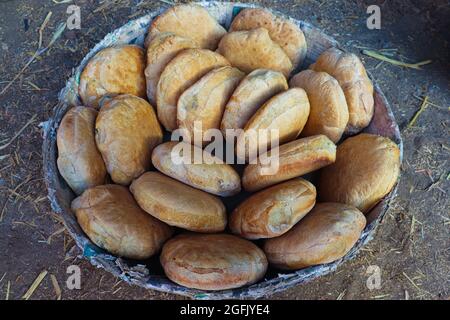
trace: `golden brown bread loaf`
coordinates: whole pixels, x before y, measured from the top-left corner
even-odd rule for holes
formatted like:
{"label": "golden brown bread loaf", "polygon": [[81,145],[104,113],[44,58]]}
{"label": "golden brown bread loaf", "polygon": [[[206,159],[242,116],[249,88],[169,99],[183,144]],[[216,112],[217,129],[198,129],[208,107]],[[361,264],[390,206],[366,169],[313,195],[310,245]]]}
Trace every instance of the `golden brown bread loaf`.
{"label": "golden brown bread loaf", "polygon": [[150,40],[159,33],[164,32],[172,32],[184,37],[192,38],[200,47],[212,50],[216,49],[219,42],[223,35],[226,34],[226,30],[209,14],[207,10],[200,6],[193,4],[181,4],[170,8],[153,20],[149,29],[149,34]]}
{"label": "golden brown bread loaf", "polygon": [[301,135],[304,136],[310,136],[319,134],[323,134],[327,136],[335,143],[339,141],[347,125],[349,116],[348,109],[344,94],[337,80],[325,72],[318,72],[311,70],[306,70],[297,74],[291,79],[289,83],[291,87],[299,87],[304,89],[308,96],[311,108],[309,118]]}
{"label": "golden brown bread loaf", "polygon": [[[250,191],[256,191],[275,184],[284,181],[309,173],[328,165],[334,162],[336,158],[336,147],[333,142],[323,135],[318,135],[310,137],[296,140],[279,147],[278,162],[279,165],[277,173],[270,175],[264,174],[263,167],[259,160],[257,164],[250,164],[245,168],[242,179],[242,184],[245,190]],[[269,151],[269,156],[273,151]]]}
{"label": "golden brown bread loaf", "polygon": [[[225,106],[234,90],[244,76],[244,73],[235,68],[228,66],[213,69],[205,75],[193,85],[181,94],[177,104],[177,121],[179,129],[185,129],[190,136],[192,143],[200,146],[204,144],[208,141],[203,135],[208,129],[219,129]],[[200,141],[194,141],[194,137],[198,137]]]}
{"label": "golden brown bread loaf", "polygon": [[162,124],[167,130],[172,131],[177,128],[177,102],[181,94],[192,85],[196,82],[204,75],[213,69],[220,67],[229,65],[229,62],[221,55],[212,51],[204,49],[186,49],[181,52],[166,65],[161,75],[158,83],[156,96],[158,117]]}
{"label": "golden brown bread loaf", "polygon": [[209,235],[191,234],[184,234],[174,238],[167,242],[162,251],[160,258],[161,263],[168,278],[177,283],[186,287],[204,290],[222,290],[236,288],[255,283],[263,277],[267,269],[267,260],[263,251],[254,244],[249,241],[227,234],[213,234]]}
{"label": "golden brown bread loaf", "polygon": [[279,45],[285,52],[293,64],[294,68],[301,65],[306,55],[307,47],[305,36],[300,28],[292,22],[290,20],[279,17],[273,14],[268,10],[260,8],[246,8],[239,12],[239,13],[234,19],[230,27],[230,32],[234,31],[249,30],[256,29],[262,27],[268,30],[271,39]]}
{"label": "golden brown bread loaf", "polygon": [[366,224],[366,220],[363,214],[356,208],[348,205],[337,203],[318,203],[302,220],[289,231],[283,235],[279,237],[266,240],[264,246],[264,250],[270,263],[281,269],[299,269],[311,266],[333,262],[341,258],[350,251],[359,238]]}
{"label": "golden brown bread loaf", "polygon": [[[171,141],[162,144],[153,149],[152,162],[156,169],[169,176],[188,185],[207,192],[224,197],[234,195],[241,191],[241,186],[240,177],[232,167],[216,157],[198,147],[182,142]],[[202,163],[195,163],[194,153],[196,152],[202,155]],[[183,162],[179,161],[176,156],[182,157],[185,156],[187,161]],[[186,150],[190,150],[190,157],[185,154]]]}
{"label": "golden brown bread loaf", "polygon": [[57,140],[58,154],[57,165],[60,173],[73,191],[78,195],[87,189],[99,185],[104,184],[106,179],[106,169],[101,155],[97,148],[95,140],[94,131],[95,122],[97,115],[97,111],[90,107],[77,106],[71,109],[64,115],[57,132]]}
{"label": "golden brown bread loaf", "polygon": [[129,94],[145,98],[146,94],[146,85],[144,73],[145,67],[145,54],[141,47],[134,45],[124,45],[106,48],[97,53],[88,63],[80,75],[79,94],[85,106],[99,107],[99,101],[104,95]]}
{"label": "golden brown bread loaf", "polygon": [[221,129],[224,136],[226,136],[226,129],[243,129],[245,125],[254,113],[270,98],[279,93],[288,89],[288,83],[282,73],[276,71],[265,69],[258,69],[253,71],[244,78],[233,93],[226,106],[221,123]]}
{"label": "golden brown bread loaf", "polygon": [[301,178],[296,178],[271,187],[254,194],[243,202],[231,213],[229,225],[232,232],[245,238],[250,239],[271,238],[279,236],[285,233],[289,230],[313,208],[316,198],[316,189],[310,182]]}
{"label": "golden brown bread loaf", "polygon": [[193,188],[157,172],[146,172],[137,179],[131,184],[130,189],[139,205],[143,210],[160,220],[170,225],[193,231],[208,233],[219,232],[224,230],[227,222],[226,210],[220,199],[203,191]]}
{"label": "golden brown bread loaf", "polygon": [[96,142],[99,149],[105,162],[107,170],[114,182],[118,184],[127,185],[134,179],[150,168],[151,162],[151,153],[154,147],[162,142],[162,131],[153,108],[146,100],[130,95],[121,95],[106,101],[101,108],[96,121]]}
{"label": "golden brown bread loaf", "polygon": [[130,193],[127,188],[117,185],[102,185],[87,190],[72,202],[72,208],[82,229],[95,244],[115,255],[133,259],[146,259],[158,252],[164,243],[173,233],[172,228],[144,212],[137,204]]}
{"label": "golden brown bread loaf", "polygon": [[271,39],[267,30],[263,28],[259,28],[247,31],[237,31],[226,34],[221,40],[217,51],[221,54],[234,66],[247,73],[257,69],[269,69],[281,72],[287,77],[291,72],[293,67],[289,58],[280,46]]}
{"label": "golden brown bread loaf", "polygon": [[363,212],[367,213],[385,196],[389,193],[397,182],[400,170],[400,151],[398,147],[394,142],[387,138],[371,134],[364,133],[349,138],[337,147],[336,162],[328,167],[323,169],[321,173],[318,187],[320,200],[345,203],[356,207]]}
{"label": "golden brown bread loaf", "polygon": [[146,83],[147,87],[147,97],[152,105],[156,105],[156,90],[158,82],[162,72],[167,64],[180,52],[185,49],[198,47],[192,39],[180,36],[169,32],[161,33],[155,36],[149,44],[147,50],[147,66],[145,70]]}
{"label": "golden brown bread loaf", "polygon": [[368,126],[373,116],[374,108],[373,86],[360,59],[354,54],[344,52],[336,48],[330,48],[322,53],[317,60],[311,67],[313,70],[326,72],[332,76],[338,81],[344,92],[349,112],[349,120],[347,126],[346,131],[350,133],[356,133]]}
{"label": "golden brown bread loaf", "polygon": [[[238,137],[237,148],[237,156],[242,160],[244,154],[246,160],[251,161],[259,154],[263,154],[269,149],[274,146],[274,142],[278,139],[279,145],[294,140],[300,133],[303,129],[310,113],[310,105],[305,91],[300,88],[293,88],[276,95],[270,99],[253,115],[244,128],[244,132]],[[271,130],[276,130],[278,137],[271,135]]]}

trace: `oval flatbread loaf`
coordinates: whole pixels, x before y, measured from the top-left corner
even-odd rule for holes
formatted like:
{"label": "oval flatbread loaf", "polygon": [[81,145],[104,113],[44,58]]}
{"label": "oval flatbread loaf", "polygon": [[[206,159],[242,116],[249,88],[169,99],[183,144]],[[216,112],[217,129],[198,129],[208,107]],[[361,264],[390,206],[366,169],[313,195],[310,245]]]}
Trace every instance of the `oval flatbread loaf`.
{"label": "oval flatbread loaf", "polygon": [[291,87],[299,87],[304,89],[308,96],[311,108],[309,117],[301,136],[310,136],[319,134],[323,134],[327,136],[335,143],[339,141],[347,125],[349,117],[347,105],[344,94],[337,80],[325,72],[318,72],[311,70],[306,70],[299,73],[292,78],[289,83]]}
{"label": "oval flatbread loaf", "polygon": [[[241,191],[241,186],[240,177],[232,167],[216,157],[198,147],[182,142],[171,141],[157,146],[153,151],[152,158],[152,162],[156,169],[169,176],[175,179],[198,189],[223,197],[234,195]],[[201,154],[201,163],[195,163],[195,153]],[[190,157],[185,153],[190,152]]]}
{"label": "oval flatbread loaf", "polygon": [[388,138],[364,133],[347,139],[337,147],[336,162],[328,167],[322,170],[320,177],[318,190],[321,201],[328,201],[345,203],[356,207],[363,212],[367,213],[385,196],[389,193],[397,182],[400,171],[400,151],[397,145]]}
{"label": "oval flatbread loaf", "polygon": [[267,158],[275,157],[274,161],[278,161],[278,170],[273,174],[265,174],[264,170],[265,166],[258,160],[258,164],[250,164],[245,168],[242,179],[242,184],[245,190],[250,191],[256,191],[275,184],[284,181],[315,171],[334,162],[336,158],[336,147],[332,141],[323,135],[319,135],[296,140],[278,147],[278,157],[271,156],[272,150],[268,153]]}
{"label": "oval flatbread loaf", "polygon": [[57,132],[57,140],[58,154],[57,165],[60,173],[73,191],[78,195],[87,189],[99,185],[104,184],[106,179],[106,169],[101,155],[97,148],[95,140],[94,129],[97,112],[94,108],[79,106],[71,109],[64,115]]}
{"label": "oval flatbread loaf", "polygon": [[154,19],[150,26],[149,33],[150,39],[162,32],[172,32],[184,37],[192,38],[200,47],[212,50],[216,49],[219,42],[223,35],[226,34],[226,30],[209,14],[207,10],[200,6],[192,4],[181,4],[170,8]]}
{"label": "oval flatbread loaf", "polygon": [[232,235],[224,234],[203,235],[197,234],[183,234],[172,239],[164,246],[160,259],[164,271],[168,278],[177,283],[186,287],[204,290],[222,290],[236,288],[255,283],[263,277],[267,269],[267,260],[262,250],[249,241],[237,237]]}
{"label": "oval flatbread loaf", "polygon": [[[244,76],[244,73],[235,68],[229,66],[225,66],[210,71],[181,95],[178,101],[177,108],[177,117],[178,127],[185,130],[190,136],[192,143],[200,146],[207,142],[204,136],[205,132],[210,129],[219,129],[225,106],[234,90]],[[194,141],[194,137],[198,137],[198,141]]]}
{"label": "oval flatbread loaf", "polygon": [[85,106],[98,107],[100,99],[105,95],[130,94],[144,98],[146,95],[146,85],[144,73],[145,67],[145,54],[141,47],[134,45],[125,45],[106,48],[97,53],[88,63],[80,75],[79,94]]}
{"label": "oval flatbread loaf", "polygon": [[106,101],[100,110],[96,122],[96,142],[99,149],[105,162],[107,170],[114,182],[118,184],[127,185],[134,179],[150,168],[151,162],[151,153],[154,147],[162,142],[163,134],[152,106],[146,100],[130,95],[121,95]]}
{"label": "oval flatbread loaf", "polygon": [[[276,95],[269,100],[253,115],[244,128],[244,132],[238,137],[237,150],[237,155],[240,159],[244,159],[243,155],[245,155],[245,159],[250,162],[259,154],[265,153],[268,149],[275,147],[275,143],[278,138],[278,145],[294,140],[300,133],[307,122],[310,111],[309,101],[305,91],[299,88],[293,88]],[[274,135],[271,134],[271,130],[275,130]]]}
{"label": "oval flatbread loaf", "polygon": [[161,33],[155,36],[148,46],[147,51],[147,66],[145,70],[145,74],[147,87],[147,96],[151,104],[156,105],[156,90],[158,82],[162,72],[167,64],[180,52],[185,49],[198,47],[192,39],[176,35],[175,33]]}
{"label": "oval flatbread loaf", "polygon": [[358,209],[344,204],[336,203],[319,203],[295,226],[291,230],[279,237],[266,240],[264,250],[270,263],[281,269],[298,269],[321,264],[330,263],[339,259],[349,252],[359,238],[366,224],[366,220],[364,216]]}
{"label": "oval flatbread loaf", "polygon": [[285,233],[289,230],[313,208],[316,198],[316,189],[310,182],[301,178],[296,178],[261,191],[253,195],[238,206],[231,215],[229,224],[232,232],[245,238],[250,239],[271,238],[279,236]]}
{"label": "oval flatbread loaf", "polygon": [[250,30],[262,27],[268,30],[271,39],[279,45],[285,52],[293,64],[294,68],[301,65],[306,55],[307,47],[305,36],[300,28],[290,20],[279,17],[273,14],[268,10],[260,8],[246,8],[239,12],[239,13],[234,19],[230,27],[230,32],[235,31]]}
{"label": "oval flatbread loaf", "polygon": [[267,30],[263,28],[259,28],[247,31],[237,31],[226,34],[219,43],[218,52],[224,56],[232,65],[247,73],[257,69],[269,69],[281,72],[287,77],[291,72],[293,67],[289,58],[280,46],[271,39]]}
{"label": "oval flatbread loaf", "polygon": [[102,185],[87,190],[79,197],[72,201],[72,208],[82,229],[95,244],[115,255],[132,259],[146,259],[158,252],[166,240],[171,237],[173,230],[169,226],[154,218],[145,212],[139,207],[126,187],[115,185]]}
{"label": "oval flatbread loaf", "polygon": [[224,230],[227,222],[226,211],[224,206],[220,199],[203,191],[193,188],[157,172],[147,172],[131,183],[130,189],[141,208],[156,218],[165,222],[170,225],[193,231],[208,233],[219,232]]}
{"label": "oval flatbread loaf", "polygon": [[200,79],[203,75],[216,68],[229,65],[229,62],[221,55],[212,51],[204,49],[186,49],[181,52],[167,64],[160,77],[157,88],[157,108],[158,118],[166,129],[173,132],[177,127],[177,102],[181,94],[192,85]]}
{"label": "oval flatbread loaf", "polygon": [[373,86],[360,59],[354,54],[344,52],[336,48],[330,48],[321,54],[315,63],[311,67],[313,70],[326,72],[335,78],[339,83],[345,95],[349,113],[349,120],[347,126],[346,131],[350,133],[356,133],[368,126],[373,116],[374,108]]}
{"label": "oval flatbread loaf", "polygon": [[226,129],[243,129],[245,125],[258,109],[260,107],[270,98],[279,93],[288,89],[288,84],[286,79],[282,73],[276,71],[264,69],[258,69],[253,71],[244,78],[233,93],[226,106],[221,123],[221,129],[224,136],[226,136]]}

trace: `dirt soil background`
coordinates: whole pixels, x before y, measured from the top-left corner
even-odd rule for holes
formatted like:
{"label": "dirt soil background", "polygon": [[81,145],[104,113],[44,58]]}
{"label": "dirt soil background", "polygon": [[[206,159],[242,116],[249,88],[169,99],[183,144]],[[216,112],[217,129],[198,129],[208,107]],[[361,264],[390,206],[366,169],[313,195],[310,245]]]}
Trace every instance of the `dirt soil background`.
{"label": "dirt soil background", "polygon": [[[272,299],[448,299],[450,294],[450,217],[449,186],[450,182],[449,87],[449,53],[450,7],[448,1],[395,0],[391,1],[329,1],[321,0],[281,1],[259,1],[264,5],[313,24],[338,40],[344,47],[360,56],[381,87],[390,102],[404,139],[404,157],[399,191],[375,237],[357,258],[339,268],[336,272],[286,291],[268,296]],[[49,271],[30,299],[55,299],[56,295],[52,279],[54,275],[62,291],[62,299],[175,299],[183,297],[146,290],[123,283],[103,270],[95,268],[81,257],[71,238],[64,230],[61,220],[50,208],[42,172],[42,134],[39,124],[49,118],[57,101],[57,94],[85,54],[108,33],[133,19],[159,7],[168,7],[168,1],[108,1],[0,0],[0,242],[0,299],[21,299],[41,271]],[[50,49],[28,66],[8,88],[9,83],[20,71],[38,47],[39,29],[48,13],[53,12],[42,35],[43,47],[47,45],[58,26],[67,19],[66,9],[71,3],[81,7],[82,30],[66,30]],[[361,52],[366,47],[407,62],[433,61],[419,70],[400,67],[365,56]],[[82,270],[81,290],[69,290],[66,286],[66,267],[77,264]],[[381,30],[370,30],[366,28],[367,6],[375,3],[381,7]],[[369,290],[366,284],[368,266],[378,266],[381,271],[381,288]],[[428,103],[413,125],[408,125],[420,108],[426,95]]]}

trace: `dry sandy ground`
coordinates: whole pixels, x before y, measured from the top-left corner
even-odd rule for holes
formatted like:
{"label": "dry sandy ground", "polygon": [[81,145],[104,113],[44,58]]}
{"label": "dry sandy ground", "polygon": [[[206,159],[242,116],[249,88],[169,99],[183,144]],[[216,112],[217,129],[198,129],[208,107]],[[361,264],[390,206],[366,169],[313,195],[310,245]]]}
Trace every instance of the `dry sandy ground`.
{"label": "dry sandy ground", "polygon": [[[360,55],[390,101],[403,135],[405,152],[399,191],[374,239],[355,260],[344,265],[335,273],[269,297],[276,299],[447,299],[450,295],[450,269],[449,134],[449,10],[448,1],[376,1],[382,8],[382,29],[371,31],[366,28],[366,9],[368,4],[363,1],[340,1],[306,0],[302,1],[261,1],[264,5],[309,22],[323,29],[342,43],[347,49]],[[64,85],[72,70],[89,50],[109,32],[122,25],[130,19],[158,7],[168,5],[162,1],[117,1],[90,1],[74,0],[82,9],[82,29],[77,31],[66,31],[50,50],[30,65],[6,91],[0,95],[0,146],[8,143],[16,134],[21,133],[7,147],[0,150],[0,298],[20,299],[42,270],[47,270],[48,274],[33,294],[31,299],[56,299],[50,275],[54,275],[62,288],[62,299],[173,299],[181,297],[140,289],[118,281],[105,271],[96,269],[84,260],[77,257],[80,253],[62,227],[59,217],[53,214],[46,198],[46,191],[42,176],[41,151],[42,137],[38,124],[50,117],[57,100],[57,93]],[[4,89],[31,57],[38,45],[38,30],[50,10],[52,15],[43,34],[43,45],[47,44],[58,25],[67,19],[66,9],[68,4],[55,4],[53,0],[2,1],[0,6],[0,91]],[[362,46],[393,54],[395,58],[414,62],[432,59],[432,63],[419,70],[403,68],[379,61],[361,54]],[[66,267],[71,264],[79,265],[82,271],[81,290],[66,289]],[[367,289],[367,266],[378,265],[381,271],[381,289]],[[424,96],[428,96],[430,102],[412,127],[407,126],[420,107]],[[18,131],[31,120],[30,124],[21,132]]]}

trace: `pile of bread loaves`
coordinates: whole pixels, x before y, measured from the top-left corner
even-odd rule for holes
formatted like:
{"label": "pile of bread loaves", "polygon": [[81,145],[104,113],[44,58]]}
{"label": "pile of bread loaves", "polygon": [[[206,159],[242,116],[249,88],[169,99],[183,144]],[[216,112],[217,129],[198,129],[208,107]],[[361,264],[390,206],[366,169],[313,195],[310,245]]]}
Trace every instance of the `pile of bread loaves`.
{"label": "pile of bread loaves", "polygon": [[[307,45],[304,35],[297,25],[264,9],[245,8],[234,19],[228,32],[201,6],[186,4],[172,7],[156,18],[150,26],[144,49],[135,45],[114,46],[101,50],[88,62],[80,77],[79,92],[83,105],[70,109],[63,118],[57,133],[59,172],[78,197],[72,202],[72,208],[82,229],[95,244],[115,255],[131,259],[144,260],[161,251],[160,261],[166,274],[172,281],[187,287],[209,290],[231,289],[254,283],[263,278],[270,263],[275,268],[290,270],[332,262],[344,256],[356,243],[366,225],[365,215],[393,188],[399,175],[400,157],[398,146],[388,138],[359,132],[369,124],[374,112],[373,86],[359,58],[336,48],[327,49],[309,69],[292,74],[304,61]],[[195,135],[194,121],[202,121],[202,129],[242,129],[241,140],[249,130],[279,130],[279,170],[274,174],[263,174],[260,162],[248,164],[241,175],[231,165],[202,149],[207,141],[189,147],[201,152],[205,158],[216,161],[194,164],[174,162],[170,154],[180,141],[163,142],[163,132],[182,128]],[[241,177],[243,190],[253,192],[228,215],[222,199],[241,193]],[[315,185],[301,177],[319,169]],[[253,146],[246,145],[245,155],[251,154]],[[349,137],[337,145],[343,135]]]}

